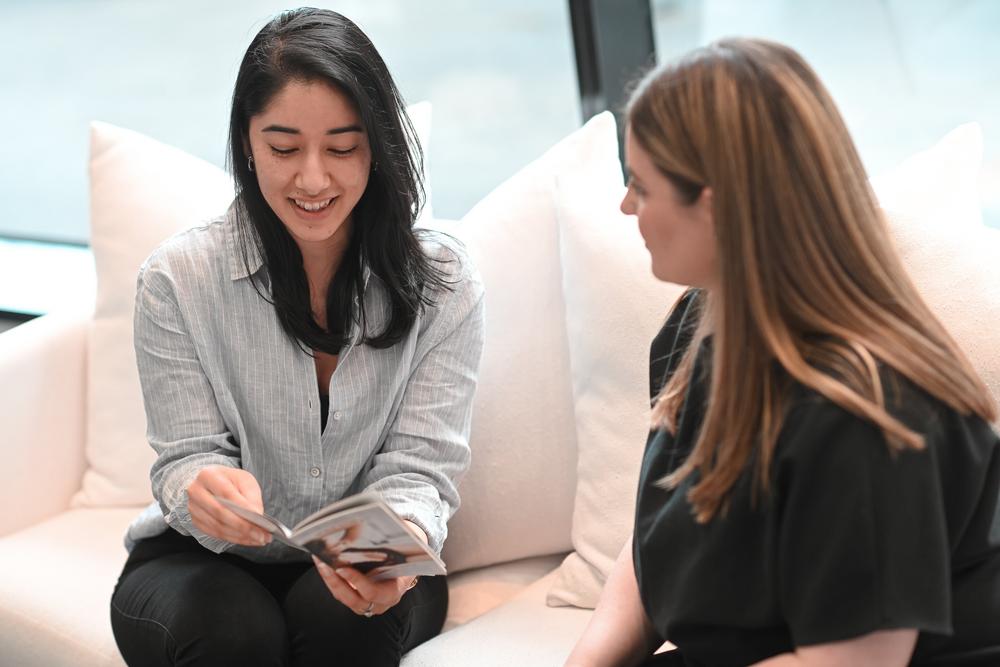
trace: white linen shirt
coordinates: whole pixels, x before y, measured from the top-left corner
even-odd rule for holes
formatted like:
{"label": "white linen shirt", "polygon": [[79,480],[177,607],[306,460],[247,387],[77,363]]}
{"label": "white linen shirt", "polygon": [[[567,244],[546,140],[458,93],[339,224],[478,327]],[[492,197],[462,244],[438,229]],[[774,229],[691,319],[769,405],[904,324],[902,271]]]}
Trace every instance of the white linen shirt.
{"label": "white linen shirt", "polygon": [[[169,525],[215,552],[229,551],[262,563],[309,558],[276,541],[264,547],[239,546],[209,536],[192,526],[186,489],[205,465],[223,465],[248,470],[260,483],[265,511],[290,526],[333,501],[365,489],[378,493],[399,515],[423,528],[433,549],[439,553],[446,536],[446,523],[460,503],[456,485],[468,466],[471,411],[483,341],[483,285],[460,244],[442,234],[423,241],[424,250],[445,272],[452,291],[435,292],[407,335],[388,350],[357,344],[358,328],[356,321],[329,384],[329,417],[321,433],[320,402],[315,362],[282,330],[274,308],[257,293],[248,276],[260,272],[258,286],[268,296],[266,271],[257,252],[248,253],[249,272],[241,257],[231,210],[223,218],[176,235],[155,250],[139,271],[135,315],[135,348],[147,419],[147,439],[158,455],[150,474],[156,501],[129,526],[125,545],[164,532]],[[388,296],[381,279],[365,270],[365,306],[370,332],[381,332],[387,317]]]}

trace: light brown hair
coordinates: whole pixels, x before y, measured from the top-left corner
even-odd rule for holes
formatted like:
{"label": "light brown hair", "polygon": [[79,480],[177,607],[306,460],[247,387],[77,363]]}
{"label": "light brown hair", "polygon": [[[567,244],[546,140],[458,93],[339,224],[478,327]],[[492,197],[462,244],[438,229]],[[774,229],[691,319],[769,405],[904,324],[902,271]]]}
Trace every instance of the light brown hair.
{"label": "light brown hair", "polygon": [[[753,457],[755,490],[767,489],[777,438],[784,419],[790,377],[852,413],[880,427],[891,450],[924,447],[923,438],[888,412],[878,366],[884,363],[961,414],[975,413],[992,422],[997,410],[985,386],[955,342],[921,299],[902,265],[853,142],[831,98],[813,71],[793,49],[756,39],[726,39],[697,50],[677,62],[654,70],[639,84],[628,106],[628,122],[633,136],[660,170],[692,204],[705,186],[711,188],[719,267],[719,284],[700,309],[711,313],[713,339],[709,399],[700,434],[688,459],[661,482],[672,489],[697,470],[700,477],[687,494],[699,522],[707,522],[724,509],[730,491]],[[654,404],[654,425],[673,429],[690,380],[698,340],[707,332],[704,316],[694,342]]]}

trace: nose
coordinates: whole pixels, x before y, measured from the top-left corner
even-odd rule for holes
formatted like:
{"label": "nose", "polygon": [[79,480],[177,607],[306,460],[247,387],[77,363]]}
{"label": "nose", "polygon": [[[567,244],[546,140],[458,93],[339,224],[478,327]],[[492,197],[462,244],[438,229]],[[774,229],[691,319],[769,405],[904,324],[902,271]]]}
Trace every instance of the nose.
{"label": "nose", "polygon": [[623,214],[628,215],[635,215],[636,210],[633,198],[632,188],[628,188],[620,204],[620,209]]}
{"label": "nose", "polygon": [[295,186],[306,195],[316,195],[327,189],[331,182],[331,177],[322,157],[319,153],[312,152],[306,154],[296,175]]}

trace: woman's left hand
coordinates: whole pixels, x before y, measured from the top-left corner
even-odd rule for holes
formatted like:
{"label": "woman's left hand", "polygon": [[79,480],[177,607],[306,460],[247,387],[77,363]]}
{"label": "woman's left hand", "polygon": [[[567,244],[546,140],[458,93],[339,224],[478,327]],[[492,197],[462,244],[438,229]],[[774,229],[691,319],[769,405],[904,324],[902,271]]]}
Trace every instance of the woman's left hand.
{"label": "woman's left hand", "polygon": [[[407,591],[416,585],[417,577],[402,577],[380,581],[375,581],[353,568],[332,568],[313,555],[313,560],[321,577],[334,597],[357,614],[369,617],[381,614],[396,605]],[[427,545],[428,541],[426,533],[414,523],[408,520],[403,521],[416,536]]]}
{"label": "woman's left hand", "polygon": [[339,568],[335,570],[314,556],[313,560],[321,577],[334,597],[357,614],[369,617],[382,614],[397,604],[406,592],[416,584],[416,577],[409,576],[377,581],[352,568]]}

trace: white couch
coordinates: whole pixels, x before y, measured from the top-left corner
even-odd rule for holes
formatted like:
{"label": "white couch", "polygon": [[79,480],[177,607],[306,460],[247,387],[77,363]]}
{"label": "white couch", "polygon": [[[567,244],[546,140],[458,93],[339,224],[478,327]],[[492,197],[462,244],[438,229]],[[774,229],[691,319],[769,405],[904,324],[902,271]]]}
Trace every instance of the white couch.
{"label": "white couch", "polygon": [[[451,605],[444,633],[405,656],[403,666],[559,666],[586,624],[607,571],[629,530],[635,481],[646,425],[646,358],[649,341],[679,288],[654,282],[635,225],[615,210],[622,186],[613,119],[603,114],[506,182],[458,223],[427,222],[464,238],[481,267],[488,293],[487,339],[472,434],[473,465],[462,485],[463,506],[452,521],[444,557],[450,568]],[[97,303],[52,313],[0,335],[0,665],[31,667],[122,665],[110,629],[108,600],[124,559],[122,532],[149,496],[143,482],[150,455],[134,431],[108,449],[117,427],[143,421],[133,385],[110,388],[131,373],[123,330],[131,314],[120,296],[131,291],[136,259],[116,263],[124,253],[145,255],[157,238],[134,240],[137,208],[110,215],[107,197],[162,181],[164,174],[135,173],[146,165],[181,160],[166,176],[212,181],[184,158],[109,127],[97,127],[92,161],[94,238],[98,275]],[[879,184],[885,205],[898,210],[897,239],[918,285],[958,337],[996,394],[1000,397],[1000,341],[981,325],[1000,322],[1000,272],[989,259],[1000,255],[1000,231],[982,228],[967,185],[982,150],[978,130],[965,128]],[[148,206],[157,193],[142,189],[134,206]],[[964,300],[945,298],[960,287]],[[934,223],[944,210],[949,224]]]}

